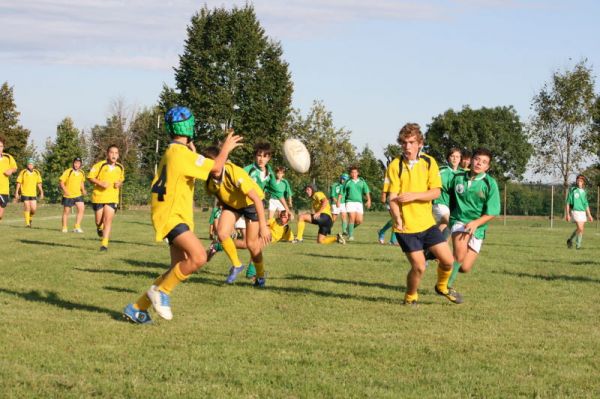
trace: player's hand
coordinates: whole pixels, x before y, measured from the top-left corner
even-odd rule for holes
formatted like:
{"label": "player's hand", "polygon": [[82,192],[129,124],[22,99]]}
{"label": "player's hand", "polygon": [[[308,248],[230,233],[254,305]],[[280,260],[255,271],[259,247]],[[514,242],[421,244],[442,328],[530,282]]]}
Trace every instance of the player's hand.
{"label": "player's hand", "polygon": [[321,214],[322,213],[318,212],[314,214],[313,215],[313,219],[319,219],[321,215]]}
{"label": "player's hand", "polygon": [[465,232],[470,233],[468,234],[473,235],[477,229],[479,227],[477,223],[473,222],[470,222],[465,225]]}
{"label": "player's hand", "polygon": [[366,204],[367,209],[370,209],[372,204],[371,205],[371,201],[369,199]]}
{"label": "player's hand", "polygon": [[566,221],[569,222],[570,222],[571,218],[569,213],[567,213],[565,217]]}
{"label": "player's hand", "polygon": [[63,192],[63,196],[65,197],[69,197],[69,192],[65,190]]}
{"label": "player's hand", "polygon": [[44,199],[44,195],[43,191],[40,195],[39,199],[42,200]]}
{"label": "player's hand", "polygon": [[593,222],[593,218],[590,214],[588,218],[589,220],[589,222]]}
{"label": "player's hand", "polygon": [[20,199],[20,195],[17,193],[16,192],[14,196],[15,200],[19,201],[18,200]]}
{"label": "player's hand", "polygon": [[237,147],[242,145],[241,141],[243,140],[243,136],[236,135],[234,134],[234,130],[230,128],[228,131],[228,134],[222,146],[221,151],[225,151],[226,153],[230,153],[231,151]]}
{"label": "player's hand", "polygon": [[108,182],[100,181],[96,184],[99,186],[103,188],[108,188],[109,185]]}
{"label": "player's hand", "polygon": [[403,231],[403,227],[402,218],[399,216],[395,216],[394,219],[394,229],[399,231]]}
{"label": "player's hand", "polygon": [[122,181],[118,181],[114,183],[114,188],[120,188],[122,186],[123,182]]}
{"label": "player's hand", "polygon": [[397,198],[396,199],[398,202],[403,203],[411,202],[416,200],[418,196],[418,193],[408,192],[400,194],[399,194]]}
{"label": "player's hand", "polygon": [[260,231],[259,231],[261,239],[262,239],[263,245],[267,245],[271,242],[272,236],[271,238],[271,233],[268,227],[269,226],[263,225],[265,226],[260,226]]}

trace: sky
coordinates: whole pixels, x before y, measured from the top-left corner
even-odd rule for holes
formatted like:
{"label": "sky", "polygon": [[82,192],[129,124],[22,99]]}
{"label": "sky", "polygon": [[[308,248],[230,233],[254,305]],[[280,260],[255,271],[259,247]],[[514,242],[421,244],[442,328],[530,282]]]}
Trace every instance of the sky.
{"label": "sky", "polygon": [[[468,104],[472,108],[512,105],[525,123],[531,116],[531,100],[556,71],[564,71],[586,58],[597,78],[600,62],[600,1],[521,0],[291,0],[254,0],[253,4],[258,18],[269,37],[281,43],[294,85],[293,106],[306,115],[315,100],[320,100],[332,114],[335,126],[352,131],[352,143],[360,150],[368,144],[378,157],[386,145],[393,143],[400,127],[408,122],[417,122],[425,129],[434,117],[451,108],[457,110]],[[78,128],[87,130],[97,124],[104,124],[115,102],[121,100],[132,108],[154,105],[164,84],[174,87],[173,67],[177,67],[191,17],[202,7],[243,6],[246,1],[134,0],[1,0],[0,5],[0,81],[12,86],[21,124],[31,130],[31,136],[40,151],[47,137],[55,137],[56,126],[68,115]]]}

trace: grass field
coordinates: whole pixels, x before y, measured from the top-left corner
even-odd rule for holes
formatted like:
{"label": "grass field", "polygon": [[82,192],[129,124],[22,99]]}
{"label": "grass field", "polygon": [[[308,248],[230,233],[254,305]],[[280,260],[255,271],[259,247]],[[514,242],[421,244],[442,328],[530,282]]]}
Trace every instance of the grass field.
{"label": "grass field", "polygon": [[[168,263],[167,245],[154,243],[148,211],[127,211],[117,214],[109,253],[100,253],[91,215],[84,218],[85,235],[59,233],[59,207],[42,207],[31,230],[22,227],[20,206],[10,205],[0,228],[2,244],[0,291],[0,397],[188,397],[307,398],[328,397],[419,398],[600,397],[600,235],[595,224],[588,224],[582,251],[566,250],[565,240],[572,227],[561,221],[550,231],[546,221],[527,219],[493,223],[478,264],[470,275],[460,275],[456,286],[466,299],[463,305],[454,305],[434,294],[435,272],[428,269],[420,291],[422,304],[416,308],[402,306],[408,264],[398,248],[376,244],[376,230],[385,220],[386,214],[367,214],[365,225],[356,230],[357,241],[347,245],[319,246],[311,242],[317,231],[308,225],[305,243],[297,245],[281,243],[267,248],[268,290],[255,290],[245,278],[232,286],[222,285],[229,265],[222,254],[173,293],[174,319],[143,326],[122,322],[121,309],[143,292]],[[197,232],[206,240],[206,214],[197,213]]]}

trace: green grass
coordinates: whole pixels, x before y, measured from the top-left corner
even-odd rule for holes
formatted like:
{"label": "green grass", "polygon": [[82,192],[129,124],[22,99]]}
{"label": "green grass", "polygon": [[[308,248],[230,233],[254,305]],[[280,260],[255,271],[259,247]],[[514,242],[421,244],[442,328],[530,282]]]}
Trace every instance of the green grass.
{"label": "green grass", "polygon": [[[588,224],[582,251],[566,250],[565,240],[572,227],[561,221],[550,231],[546,220],[509,220],[506,227],[499,221],[492,224],[479,261],[470,275],[460,275],[457,285],[465,298],[464,305],[452,305],[434,294],[435,270],[427,271],[420,290],[422,304],[416,308],[402,306],[408,264],[399,248],[376,244],[376,230],[385,220],[385,214],[366,214],[366,223],[356,231],[357,241],[345,246],[319,246],[313,243],[317,228],[308,225],[304,244],[275,244],[267,249],[268,290],[256,290],[243,278],[234,286],[222,285],[229,265],[222,254],[173,293],[174,320],[141,327],[121,321],[121,308],[136,299],[169,262],[167,245],[155,244],[148,211],[118,212],[109,253],[100,253],[91,215],[84,218],[85,235],[59,233],[59,207],[42,207],[31,230],[22,227],[20,207],[11,204],[0,227],[2,238],[0,293],[0,397],[240,397],[259,398],[371,397],[375,398],[426,397],[590,397],[600,397],[600,235],[595,224]],[[197,214],[197,231],[205,240],[207,214]]]}

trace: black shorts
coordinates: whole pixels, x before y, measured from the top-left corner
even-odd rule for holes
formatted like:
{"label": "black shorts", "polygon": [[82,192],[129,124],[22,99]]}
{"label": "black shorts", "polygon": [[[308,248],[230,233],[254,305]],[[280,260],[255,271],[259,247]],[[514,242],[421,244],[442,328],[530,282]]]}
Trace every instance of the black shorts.
{"label": "black shorts", "polygon": [[421,251],[438,244],[446,241],[441,232],[435,225],[424,231],[417,233],[395,233],[398,241],[402,249],[402,251],[406,253],[411,252]]}
{"label": "black shorts", "polygon": [[330,216],[326,214],[320,214],[319,218],[315,218],[313,213],[312,215],[311,213],[311,224],[314,224],[319,226],[318,234],[321,235],[325,235],[325,236],[330,234],[333,223],[333,222]]}
{"label": "black shorts", "polygon": [[242,216],[246,219],[254,222],[258,221],[258,217],[256,209],[256,206],[253,204],[247,207],[242,208],[240,209],[236,209],[225,204],[223,204],[223,208],[224,210],[228,210],[237,214],[238,215]]}
{"label": "black shorts", "polygon": [[7,194],[0,194],[0,207],[2,208],[6,208],[6,207],[10,201],[10,196]]}
{"label": "black shorts", "polygon": [[82,196],[78,196],[80,197],[71,198],[67,198],[63,197],[62,201],[62,205],[65,207],[71,207],[75,206],[76,203],[81,202],[83,203],[84,201]]}
{"label": "black shorts", "polygon": [[185,232],[190,231],[190,229],[188,225],[183,223],[181,223],[177,225],[163,238],[166,239],[169,245],[172,245],[173,241],[180,235]]}
{"label": "black shorts", "polygon": [[37,197],[35,196],[26,196],[22,195],[20,198],[21,203],[22,202],[27,201],[37,201]]}
{"label": "black shorts", "polygon": [[94,211],[98,211],[104,208],[105,205],[110,207],[114,209],[116,213],[118,207],[118,203],[92,203],[92,207]]}

